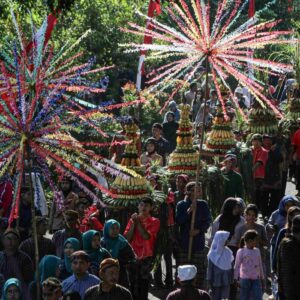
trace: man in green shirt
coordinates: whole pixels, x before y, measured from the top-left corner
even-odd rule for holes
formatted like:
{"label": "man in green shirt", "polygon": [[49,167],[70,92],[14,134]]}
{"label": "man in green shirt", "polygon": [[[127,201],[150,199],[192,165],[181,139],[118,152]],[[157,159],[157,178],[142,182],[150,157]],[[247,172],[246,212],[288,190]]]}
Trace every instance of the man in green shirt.
{"label": "man in green shirt", "polygon": [[244,186],[242,176],[235,170],[235,166],[237,161],[237,159],[236,155],[232,154],[228,154],[225,156],[224,165],[222,171],[224,178],[224,196],[226,200],[229,197],[237,197],[244,198]]}

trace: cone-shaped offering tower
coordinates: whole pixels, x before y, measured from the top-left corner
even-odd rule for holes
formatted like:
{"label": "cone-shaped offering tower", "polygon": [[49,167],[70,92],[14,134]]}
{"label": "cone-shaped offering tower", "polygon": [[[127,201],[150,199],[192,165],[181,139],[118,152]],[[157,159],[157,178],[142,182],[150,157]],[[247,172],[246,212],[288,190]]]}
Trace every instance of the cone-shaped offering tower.
{"label": "cone-shaped offering tower", "polygon": [[[149,194],[148,184],[147,183],[146,178],[138,174],[134,176],[126,178],[122,177],[116,177],[116,178],[110,187],[111,192],[117,196],[113,199],[107,199],[106,201],[108,205],[115,206],[120,206],[124,207],[133,206],[137,204],[141,199]],[[126,135],[126,139],[133,142],[127,145],[126,145],[122,160],[121,165],[138,173],[142,172],[141,164],[136,145],[136,142],[138,138],[138,133],[137,135],[138,127],[132,121],[125,126]]]}
{"label": "cone-shaped offering tower", "polygon": [[213,124],[211,132],[207,135],[206,146],[206,151],[212,152],[216,154],[224,154],[229,150],[235,147],[236,145],[236,141],[233,133],[231,121],[230,120],[226,120],[223,113],[221,108],[220,107],[213,121]]}
{"label": "cone-shaped offering tower", "polygon": [[170,173],[174,175],[181,174],[186,174],[192,176],[196,176],[197,162],[199,153],[194,149],[193,144],[193,140],[192,125],[189,118],[190,106],[188,105],[181,105],[181,115],[179,125],[177,132],[177,145],[175,150],[170,156],[168,167]]}
{"label": "cone-shaped offering tower", "polygon": [[251,134],[259,133],[260,134],[276,134],[278,130],[278,121],[276,116],[274,112],[271,108],[267,107],[263,108],[257,101],[249,112],[248,120],[249,130]]}
{"label": "cone-shaped offering tower", "polygon": [[299,117],[300,119],[300,89],[298,89],[294,91],[294,97],[290,99],[288,104],[287,107],[287,119],[293,120],[296,121]]}

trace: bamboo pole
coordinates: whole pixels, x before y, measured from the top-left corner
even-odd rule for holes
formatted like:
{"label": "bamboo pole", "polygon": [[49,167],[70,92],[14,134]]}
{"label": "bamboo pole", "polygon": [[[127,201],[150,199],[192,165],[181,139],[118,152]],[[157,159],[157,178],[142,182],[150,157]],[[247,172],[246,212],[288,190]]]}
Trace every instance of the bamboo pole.
{"label": "bamboo pole", "polygon": [[37,228],[36,223],[35,206],[32,177],[31,160],[31,150],[29,145],[27,144],[28,163],[29,181],[30,192],[31,202],[32,223],[32,234],[34,242],[35,256],[35,264],[36,284],[36,296],[37,296],[36,300],[40,300],[41,298],[40,291],[41,285],[40,287],[39,260],[39,252],[38,245]]}
{"label": "bamboo pole", "polygon": [[[205,125],[207,101],[209,97],[208,88],[209,67],[208,56],[206,59],[206,79],[205,88],[204,107],[203,118],[202,129],[199,148],[199,153],[196,172],[196,178],[195,183],[196,181],[194,196],[192,200],[194,202],[198,201],[197,200],[197,196],[199,191],[200,171],[201,157],[201,153],[203,148]],[[192,254],[193,242],[194,237],[190,235],[189,239],[188,256],[188,261],[191,261]],[[196,211],[198,209],[194,209],[192,213],[190,231],[193,231],[195,225]]]}

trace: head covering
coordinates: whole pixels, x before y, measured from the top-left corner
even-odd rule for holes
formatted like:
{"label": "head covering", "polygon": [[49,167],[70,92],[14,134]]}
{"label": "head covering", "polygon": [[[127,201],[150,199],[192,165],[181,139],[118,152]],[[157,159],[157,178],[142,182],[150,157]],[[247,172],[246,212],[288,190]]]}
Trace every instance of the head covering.
{"label": "head covering", "polygon": [[18,231],[16,229],[12,228],[7,228],[9,229],[6,229],[3,235],[3,237],[4,237],[9,234],[13,234],[19,238],[17,239],[20,239],[20,235]]}
{"label": "head covering", "polygon": [[237,160],[237,156],[234,154],[227,154],[226,153],[225,158],[223,162],[227,161],[228,160],[235,160],[236,161]]}
{"label": "head covering", "polygon": [[59,266],[60,262],[61,261],[59,257],[52,255],[45,255],[41,260],[39,264],[39,271],[40,281],[41,283],[50,277],[56,277],[56,272]]}
{"label": "head covering", "polygon": [[261,143],[262,141],[262,135],[260,134],[254,134],[251,139],[251,141],[256,140],[260,141]]}
{"label": "head covering", "polygon": [[177,178],[182,180],[187,184],[189,181],[189,176],[185,174],[181,174],[177,176]]}
{"label": "head covering", "polygon": [[99,232],[95,230],[90,230],[86,232],[85,232],[82,237],[83,239],[83,250],[89,255],[91,262],[97,262],[98,265],[101,260],[102,260],[102,255],[100,251],[100,249],[93,249],[92,246],[92,240],[94,236],[99,235],[100,237],[100,232]]}
{"label": "head covering", "polygon": [[173,100],[171,101],[170,101],[168,106],[171,110],[173,108],[177,109],[177,105],[175,101]]}
{"label": "head covering", "polygon": [[168,117],[168,115],[172,115],[175,120],[175,113],[173,111],[169,111],[166,113],[166,117]]}
{"label": "head covering", "polygon": [[67,210],[65,213],[65,215],[72,219],[77,220],[79,217],[79,215],[77,211],[71,210]]}
{"label": "head covering", "polygon": [[232,263],[234,259],[232,252],[229,248],[225,246],[226,241],[229,239],[230,233],[226,231],[217,231],[214,236],[214,238],[210,249],[208,254],[208,258],[214,265],[223,270],[228,270],[232,269]]}
{"label": "head covering", "polygon": [[233,236],[234,232],[236,226],[240,220],[240,215],[234,216],[233,213],[234,208],[239,204],[237,200],[234,198],[229,198],[225,200],[225,201],[222,208],[222,213],[219,220],[219,230],[224,230],[230,232],[229,240]]}
{"label": "head covering", "polygon": [[18,288],[20,292],[20,296],[19,300],[22,300],[23,299],[22,294],[21,283],[18,279],[14,278],[9,278],[11,279],[8,279],[5,283],[3,287],[3,292],[1,293],[3,293],[2,297],[3,295],[3,300],[7,300],[6,294],[7,290],[11,285],[15,285],[17,288],[18,286]]}
{"label": "head covering", "polygon": [[284,196],[281,200],[279,204],[278,211],[279,209],[279,214],[286,217],[287,213],[285,209],[286,204],[290,203],[288,202],[296,203],[298,202],[297,198],[295,196],[289,195],[285,195],[287,196]]}
{"label": "head covering", "polygon": [[197,274],[197,267],[194,265],[183,265],[178,267],[178,277],[181,282],[188,281],[194,279]]}
{"label": "head covering", "polygon": [[243,89],[241,87],[237,87],[235,90],[235,94],[238,93],[243,95]]}
{"label": "head covering", "polygon": [[116,237],[114,238],[110,237],[109,232],[110,234],[110,229],[113,225],[117,224],[117,225],[120,230],[120,223],[113,219],[110,219],[105,223],[104,228],[103,236],[103,240],[105,243],[105,247],[110,253],[113,258],[118,258],[119,252],[122,249],[128,244],[127,240],[120,234]]}
{"label": "head covering", "polygon": [[109,268],[114,267],[120,268],[119,261],[115,259],[111,258],[107,258],[103,260],[100,265],[100,272],[102,272]]}
{"label": "head covering", "polygon": [[[74,238],[68,238],[64,243],[64,249],[68,243],[70,243],[75,252],[79,250],[80,250],[80,243],[78,239]],[[64,256],[64,261],[65,267],[68,273],[72,274],[71,263],[71,258],[66,256]]]}

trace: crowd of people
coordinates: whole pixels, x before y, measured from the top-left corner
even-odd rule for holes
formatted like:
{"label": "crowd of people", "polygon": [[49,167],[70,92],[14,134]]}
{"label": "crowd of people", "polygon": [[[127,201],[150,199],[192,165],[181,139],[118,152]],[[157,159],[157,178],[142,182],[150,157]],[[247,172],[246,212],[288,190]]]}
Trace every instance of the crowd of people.
{"label": "crowd of people", "polygon": [[[216,209],[206,197],[204,186],[185,174],[180,174],[170,180],[164,203],[157,203],[151,196],[140,199],[136,211],[127,211],[125,217],[112,210],[107,209],[94,202],[67,177],[60,178],[58,186],[64,201],[64,210],[60,209],[54,201],[49,208],[40,204],[45,197],[42,188],[34,191],[36,200],[35,215],[39,257],[37,266],[35,243],[31,228],[32,216],[30,187],[25,179],[21,191],[19,217],[13,226],[7,227],[14,192],[12,179],[7,175],[2,177],[0,183],[0,232],[1,236],[0,273],[2,288],[2,299],[17,300],[42,299],[46,300],[75,299],[93,300],[98,299],[148,300],[150,289],[166,290],[165,300],[181,299],[194,300],[250,299],[261,300],[265,291],[274,299],[287,300],[300,300],[300,204],[297,197],[299,193],[300,128],[292,135],[287,137],[280,134],[275,136],[255,134],[247,141],[243,132],[235,131],[238,149],[242,145],[249,148],[251,169],[241,170],[238,155],[235,151],[228,152],[217,166],[223,175],[223,200],[217,215],[213,213]],[[145,140],[143,153],[141,143],[137,140],[137,149],[143,165],[147,166],[154,161],[162,168],[168,164],[169,155],[175,150],[180,110],[180,106],[172,101],[162,123],[153,124],[151,137]],[[195,125],[195,144],[196,148],[202,133],[202,124],[208,132],[219,104],[217,91],[211,89],[207,105],[203,104],[204,93],[198,90],[197,84],[193,83],[185,94],[183,102],[191,105],[191,120]],[[251,100],[239,86],[235,91],[235,96],[241,108],[247,111],[251,106]],[[276,105],[284,101],[289,85],[273,88],[272,96]],[[110,148],[110,159],[120,164],[124,145],[118,145]],[[160,174],[149,174],[148,179],[153,189],[163,191]],[[296,183],[297,195],[286,195],[286,186],[288,179]],[[228,101],[228,116],[234,111],[233,104]],[[247,176],[253,178],[253,188],[248,187]],[[124,135],[124,131],[115,136],[116,140]],[[97,181],[106,181],[104,176]]]}

